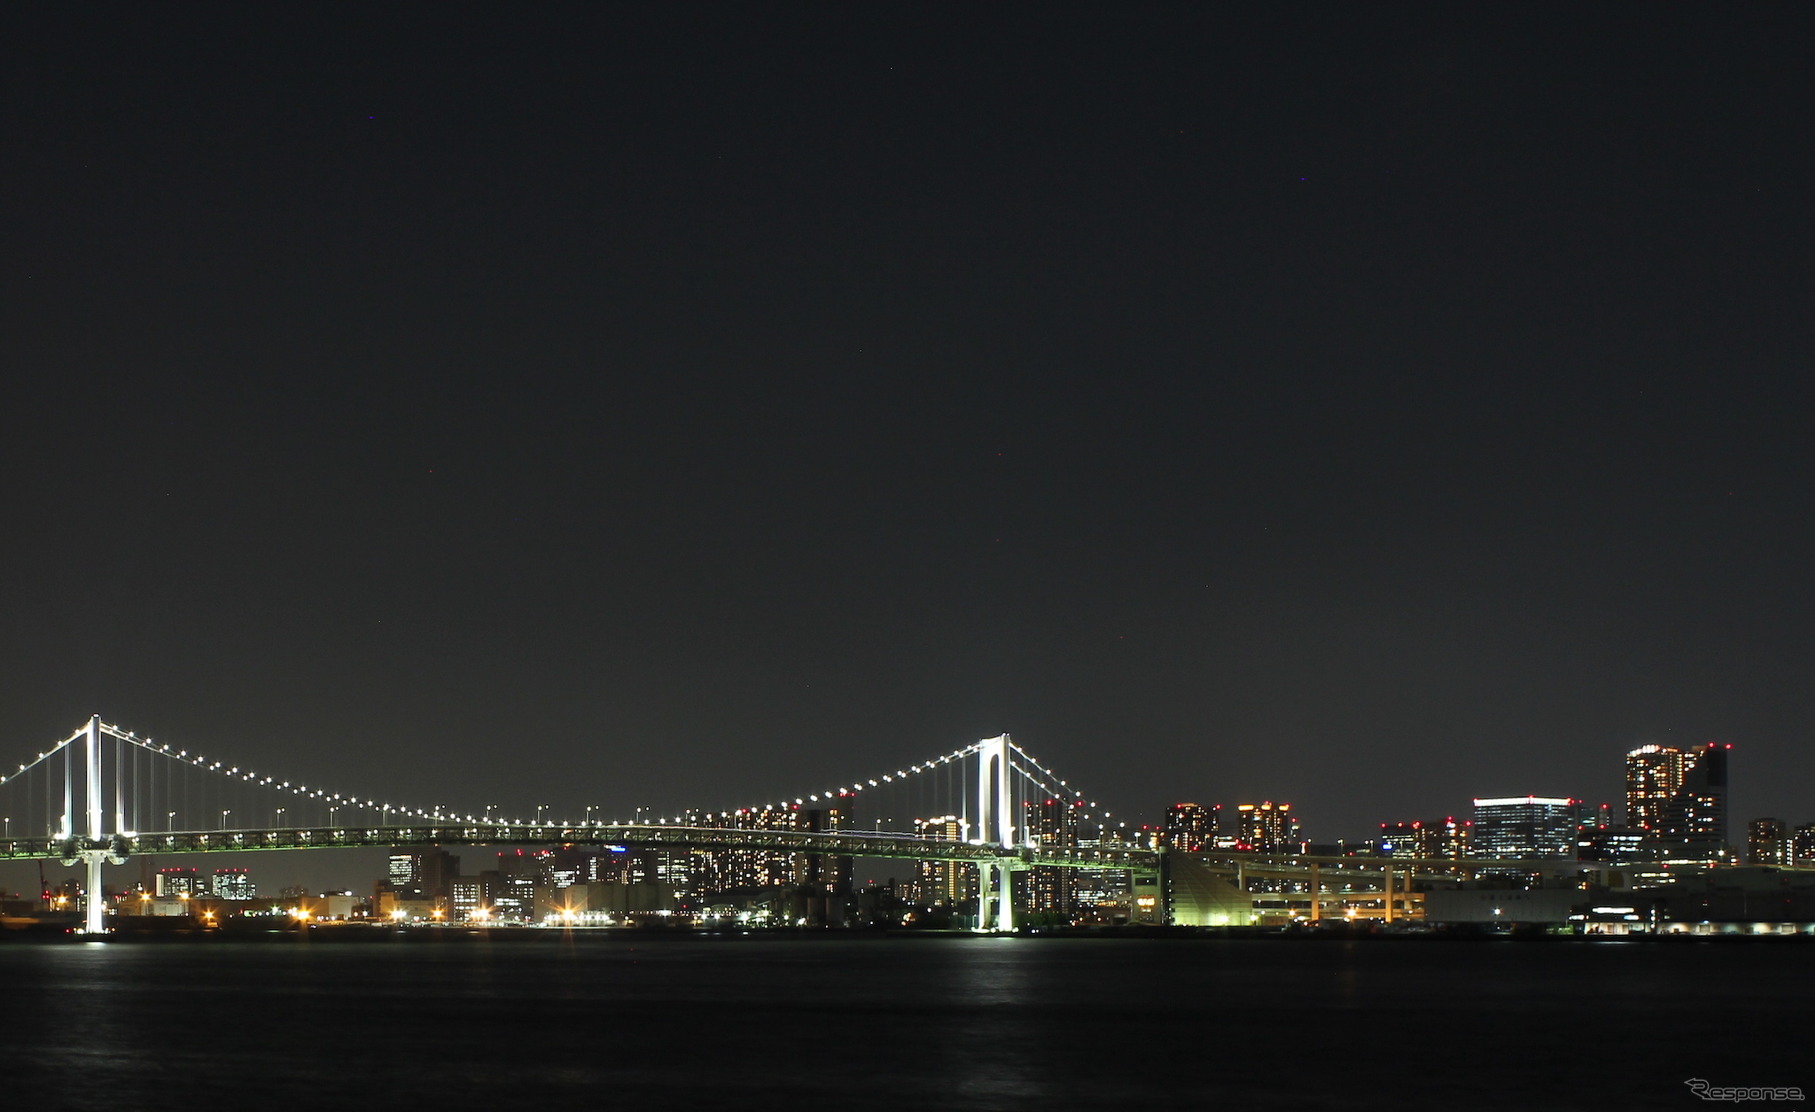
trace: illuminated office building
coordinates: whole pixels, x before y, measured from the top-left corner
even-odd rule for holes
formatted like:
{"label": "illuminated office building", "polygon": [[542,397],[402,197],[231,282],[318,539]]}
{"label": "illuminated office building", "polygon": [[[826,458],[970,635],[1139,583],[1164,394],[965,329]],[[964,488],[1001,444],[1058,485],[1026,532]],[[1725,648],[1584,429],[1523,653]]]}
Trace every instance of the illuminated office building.
{"label": "illuminated office building", "polygon": [[1577,859],[1583,862],[1607,866],[1632,866],[1656,861],[1659,857],[1650,832],[1630,827],[1581,826],[1577,834]]}
{"label": "illuminated office building", "polygon": [[1687,860],[1716,861],[1725,853],[1728,843],[1727,805],[1729,744],[1709,743],[1687,753],[1682,781],[1672,798],[1664,806],[1660,834],[1681,850]]}
{"label": "illuminated office building", "polygon": [[1661,829],[1664,819],[1664,809],[1682,786],[1686,764],[1685,755],[1681,750],[1649,743],[1627,753],[1625,781],[1628,827],[1646,830]]}
{"label": "illuminated office building", "polygon": [[257,894],[256,887],[247,869],[243,868],[216,869],[211,879],[211,893],[214,897],[225,900],[241,901],[255,899]]}
{"label": "illuminated office building", "polygon": [[1800,867],[1815,867],[1815,823],[1809,823],[1796,828],[1791,837],[1791,863]]}
{"label": "illuminated office building", "polygon": [[439,849],[416,849],[394,848],[389,855],[386,881],[399,898],[415,900],[447,898],[449,892],[449,882],[460,873],[460,858]]}
{"label": "illuminated office building", "polygon": [[477,919],[479,909],[485,906],[485,883],[480,877],[455,877],[450,881],[449,890],[451,913],[456,920],[467,921]]}
{"label": "illuminated office building", "polygon": [[1290,803],[1275,804],[1269,801],[1257,804],[1245,803],[1237,805],[1235,819],[1235,848],[1262,853],[1279,853],[1302,852],[1302,841],[1299,819],[1290,813]]}
{"label": "illuminated office building", "polygon": [[1165,816],[1163,826],[1163,842],[1169,848],[1183,852],[1199,852],[1213,848],[1216,832],[1217,810],[1194,803],[1180,802],[1171,806]]}
{"label": "illuminated office building", "polygon": [[[702,893],[782,886],[798,886],[829,894],[846,894],[851,890],[855,864],[850,857],[800,852],[780,845],[730,850],[669,851],[663,854],[667,872],[632,876],[636,879],[667,882],[680,892]],[[830,833],[850,826],[851,812],[847,803],[828,800],[824,806],[809,807],[796,804],[688,816],[689,824],[713,828],[759,831]]]}
{"label": "illuminated office building", "polygon": [[[1125,905],[1131,893],[1132,877],[1128,869],[1085,869],[1074,870],[1078,873],[1076,894],[1079,911],[1086,911],[1096,906],[1113,902]],[[1123,850],[1135,848],[1126,829],[1103,826],[1098,828],[1094,837],[1087,833],[1079,838],[1078,845],[1081,850]]]}
{"label": "illuminated office building", "polygon": [[1649,743],[1626,754],[1626,787],[1628,827],[1646,833],[1646,859],[1678,865],[1708,864],[1730,859],[1727,819],[1728,760],[1731,744],[1711,743],[1686,750]]}
{"label": "illuminated office building", "polygon": [[[1083,802],[1047,798],[1040,802],[1028,801],[1024,807],[1030,812],[1024,825],[1043,849],[1076,848],[1084,806]],[[1053,915],[1068,920],[1076,908],[1078,879],[1077,870],[1058,866],[1037,866],[1030,871],[1024,896],[1027,910],[1034,913]]]}
{"label": "illuminated office building", "polygon": [[1579,829],[1611,828],[1615,826],[1610,803],[1591,804],[1583,802],[1577,805],[1577,824]]}
{"label": "illuminated office building", "polygon": [[1792,845],[1787,823],[1775,818],[1758,818],[1748,823],[1746,863],[1753,865],[1791,865],[1791,851]]}
{"label": "illuminated office building", "polygon": [[[962,906],[977,897],[977,871],[974,865],[962,862],[923,860],[916,862],[914,874],[915,898],[925,904],[952,907]],[[966,821],[954,814],[930,819],[915,819],[914,826],[918,837],[936,840],[957,842],[965,840]]]}
{"label": "illuminated office building", "polygon": [[203,896],[209,894],[196,868],[160,868],[155,877],[155,894],[159,897]]}
{"label": "illuminated office building", "polygon": [[1470,856],[1472,824],[1450,816],[1439,820],[1383,823],[1377,848],[1380,853],[1399,858],[1430,859],[1458,859]]}
{"label": "illuminated office building", "polygon": [[1526,797],[1475,798],[1472,834],[1474,855],[1483,858],[1518,859],[1549,857],[1572,857],[1576,854],[1578,801],[1570,798],[1526,796]]}

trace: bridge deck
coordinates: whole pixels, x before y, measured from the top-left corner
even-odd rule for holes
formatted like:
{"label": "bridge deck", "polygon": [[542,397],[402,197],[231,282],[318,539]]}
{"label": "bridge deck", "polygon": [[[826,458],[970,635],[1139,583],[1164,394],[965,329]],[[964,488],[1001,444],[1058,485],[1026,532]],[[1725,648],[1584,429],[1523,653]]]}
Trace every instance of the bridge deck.
{"label": "bridge deck", "polygon": [[786,831],[642,824],[581,825],[455,824],[138,833],[90,846],[86,839],[23,838],[0,841],[0,859],[72,858],[82,848],[110,848],[120,857],[154,854],[434,846],[595,846],[626,845],[667,849],[798,852],[857,857],[973,862],[1009,859],[1031,866],[1158,871],[1159,853],[1141,850],[1004,847],[883,833]]}

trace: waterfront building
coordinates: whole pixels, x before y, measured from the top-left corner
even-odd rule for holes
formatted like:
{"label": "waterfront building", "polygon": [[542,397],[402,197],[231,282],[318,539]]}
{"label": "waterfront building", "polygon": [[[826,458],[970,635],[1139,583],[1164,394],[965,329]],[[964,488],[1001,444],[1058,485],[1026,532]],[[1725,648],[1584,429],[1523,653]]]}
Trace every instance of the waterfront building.
{"label": "waterfront building", "polygon": [[392,848],[388,860],[386,883],[397,898],[407,900],[444,899],[449,895],[449,881],[460,874],[459,857],[437,848],[420,849],[406,848]]}
{"label": "waterfront building", "polygon": [[210,894],[216,898],[224,900],[241,901],[255,899],[258,892],[247,868],[224,868],[214,870],[211,880]]}
{"label": "waterfront building", "polygon": [[1685,754],[1679,749],[1649,743],[1626,753],[1625,789],[1627,813],[1627,826],[1645,830],[1656,830],[1662,827],[1665,806],[1681,787],[1686,766]]}
{"label": "waterfront building", "polygon": [[1791,865],[1791,841],[1787,825],[1783,820],[1767,817],[1752,820],[1748,824],[1746,861],[1747,865]]}
{"label": "waterfront building", "polygon": [[480,877],[455,877],[450,880],[449,893],[451,917],[459,921],[471,921],[478,917],[477,912],[484,905],[484,885]]}
{"label": "waterfront building", "polygon": [[1651,744],[1630,751],[1626,757],[1627,825],[1650,832],[1662,860],[1689,865],[1711,863],[1728,858],[1727,793],[1730,744],[1712,742],[1687,750]]}
{"label": "waterfront building", "polygon": [[1180,802],[1172,805],[1165,815],[1162,831],[1163,845],[1181,852],[1200,852],[1213,847],[1217,831],[1216,822],[1219,813],[1218,809],[1205,807],[1196,803]]}
{"label": "waterfront building", "polygon": [[1261,853],[1279,853],[1302,852],[1303,841],[1298,818],[1290,812],[1291,804],[1267,801],[1258,804],[1242,803],[1237,805],[1235,817],[1235,848]]}
{"label": "waterfront building", "polygon": [[1576,851],[1577,833],[1577,801],[1571,798],[1526,796],[1475,798],[1472,834],[1475,855],[1486,858],[1573,857]]}
{"label": "waterfront building", "polygon": [[1656,848],[1647,831],[1638,828],[1609,826],[1605,827],[1582,827],[1577,832],[1577,856],[1580,861],[1611,866],[1627,866],[1651,862],[1657,859]]}
{"label": "waterfront building", "polygon": [[[1024,896],[1028,912],[1053,916],[1068,922],[1076,908],[1079,877],[1076,869],[1053,866],[1038,866],[1031,870]],[[1076,800],[1069,802],[1047,797],[1042,802],[1028,801],[1024,807],[1030,813],[1025,817],[1024,825],[1043,848],[1073,848],[1077,846],[1084,802]]]}
{"label": "waterfront building", "polygon": [[[1131,872],[1126,869],[1077,869],[1076,896],[1078,912],[1095,914],[1099,921],[1110,922],[1131,920]],[[1135,848],[1126,827],[1098,827],[1094,837],[1087,832],[1078,838],[1079,849],[1126,849]]]}
{"label": "waterfront building", "polygon": [[1592,804],[1581,802],[1577,808],[1577,829],[1613,828],[1615,824],[1610,803]]}
{"label": "waterfront building", "polygon": [[1730,744],[1709,743],[1687,753],[1683,778],[1676,792],[1665,804],[1659,836],[1668,846],[1667,859],[1693,863],[1712,863],[1728,857],[1727,791]]}
{"label": "waterfront building", "polygon": [[209,894],[196,868],[189,867],[160,868],[155,877],[155,895],[159,897],[175,898],[203,896]]}
{"label": "waterfront building", "polygon": [[1396,858],[1432,860],[1437,859],[1458,859],[1470,856],[1472,839],[1472,823],[1448,815],[1441,819],[1381,824],[1381,834],[1373,849],[1380,854]]}
{"label": "waterfront building", "polygon": [[1791,837],[1791,854],[1792,864],[1799,867],[1815,867],[1815,822],[1798,826]]}
{"label": "waterfront building", "polygon": [[[975,865],[961,862],[923,860],[914,863],[914,900],[923,904],[956,908],[967,904],[976,898],[977,872]],[[929,819],[914,819],[916,836],[927,839],[958,842],[964,841],[967,823],[959,815],[951,814]]]}

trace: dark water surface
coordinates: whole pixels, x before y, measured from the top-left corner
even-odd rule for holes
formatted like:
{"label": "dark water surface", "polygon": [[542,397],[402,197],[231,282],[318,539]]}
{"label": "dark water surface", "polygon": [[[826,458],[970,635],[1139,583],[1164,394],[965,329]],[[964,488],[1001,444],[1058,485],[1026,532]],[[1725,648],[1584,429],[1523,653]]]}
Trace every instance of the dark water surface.
{"label": "dark water surface", "polygon": [[[180,1109],[309,1106],[522,1108],[537,1105],[797,1106],[948,1109],[1289,1107],[1296,1109],[1708,1109],[1684,1084],[1815,1086],[1815,945],[962,938],[682,939],[547,935],[524,941],[454,937],[439,941],[329,942],[300,936],[265,942],[0,943],[5,1094],[11,1107]],[[1808,1109],[1807,1101],[1745,1104],[1744,1108]]]}

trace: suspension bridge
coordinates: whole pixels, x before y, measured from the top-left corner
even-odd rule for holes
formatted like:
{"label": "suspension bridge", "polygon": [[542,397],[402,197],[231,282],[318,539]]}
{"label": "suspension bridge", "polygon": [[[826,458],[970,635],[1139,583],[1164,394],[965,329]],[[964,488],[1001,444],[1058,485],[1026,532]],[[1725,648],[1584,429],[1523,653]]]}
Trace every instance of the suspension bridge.
{"label": "suspension bridge", "polygon": [[[764,805],[632,821],[594,819],[592,807],[580,822],[550,819],[540,808],[534,819],[406,806],[269,775],[145,738],[95,717],[0,780],[0,859],[50,859],[86,867],[85,932],[104,933],[103,869],[142,855],[324,849],[474,846],[621,846],[681,850],[761,851],[956,863],[974,866],[978,874],[978,929],[1014,930],[1013,876],[1034,869],[1124,870],[1135,884],[1158,888],[1161,855],[1118,838],[1107,813],[1004,734],[908,766]],[[837,818],[806,830],[791,819],[802,810]],[[859,829],[853,817],[864,812],[874,821],[903,829]],[[905,822],[896,813],[911,806]]]}

